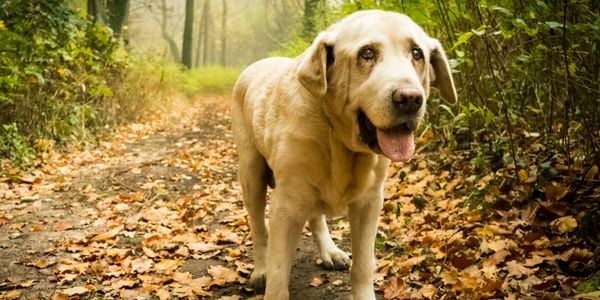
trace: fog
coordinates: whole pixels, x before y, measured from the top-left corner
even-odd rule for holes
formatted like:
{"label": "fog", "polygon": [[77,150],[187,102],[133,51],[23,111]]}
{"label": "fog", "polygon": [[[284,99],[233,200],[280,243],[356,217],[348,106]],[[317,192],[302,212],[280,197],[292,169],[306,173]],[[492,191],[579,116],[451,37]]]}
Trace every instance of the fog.
{"label": "fog", "polygon": [[[226,64],[228,66],[240,67],[281,50],[286,43],[292,42],[300,29],[304,0],[196,0],[194,4],[193,46],[192,55],[194,66]],[[144,55],[152,59],[171,61],[175,61],[181,52],[183,38],[186,0],[131,0],[129,14],[124,32],[127,47],[132,52]],[[223,52],[223,42],[225,47]]]}

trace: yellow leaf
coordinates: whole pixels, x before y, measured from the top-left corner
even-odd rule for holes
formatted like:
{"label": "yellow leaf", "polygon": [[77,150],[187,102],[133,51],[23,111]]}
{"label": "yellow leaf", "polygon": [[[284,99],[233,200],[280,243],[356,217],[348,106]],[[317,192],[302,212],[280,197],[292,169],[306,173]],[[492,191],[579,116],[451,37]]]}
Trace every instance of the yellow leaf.
{"label": "yellow leaf", "polygon": [[529,176],[527,170],[523,169],[520,169],[518,173],[519,180],[522,182],[526,182]]}
{"label": "yellow leaf", "polygon": [[19,299],[21,296],[21,292],[16,290],[13,290],[4,295],[5,296],[1,299],[13,300],[14,299]]}
{"label": "yellow leaf", "polygon": [[0,21],[0,32],[6,30],[6,28],[4,23],[1,19]]}
{"label": "yellow leaf", "polygon": [[567,216],[559,218],[551,222],[551,226],[552,226],[557,229],[561,233],[565,233],[572,232],[577,226],[577,220],[572,216]]}
{"label": "yellow leaf", "polygon": [[174,270],[178,267],[179,263],[177,260],[165,259],[164,259],[157,263],[155,264],[154,268],[157,272],[168,273],[169,273]]}

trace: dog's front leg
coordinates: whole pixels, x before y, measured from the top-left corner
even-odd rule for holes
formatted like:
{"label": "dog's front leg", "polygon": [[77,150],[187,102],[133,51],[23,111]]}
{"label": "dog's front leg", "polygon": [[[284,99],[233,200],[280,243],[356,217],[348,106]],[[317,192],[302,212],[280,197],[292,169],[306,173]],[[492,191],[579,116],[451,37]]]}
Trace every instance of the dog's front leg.
{"label": "dog's front leg", "polygon": [[298,240],[307,218],[308,212],[303,202],[306,199],[298,199],[298,190],[286,191],[285,186],[278,184],[273,196],[270,207],[269,228],[267,270],[267,282],[264,300],[285,300],[289,298],[289,292],[288,287],[290,274],[292,263],[296,250]]}
{"label": "dog's front leg", "polygon": [[352,254],[351,280],[352,296],[353,300],[370,300],[375,299],[373,283],[373,276],[375,269],[374,243],[377,230],[378,217],[383,203],[383,197],[382,193],[377,193],[376,197],[370,197],[366,199],[360,199],[350,204],[349,209],[349,217],[351,228]]}

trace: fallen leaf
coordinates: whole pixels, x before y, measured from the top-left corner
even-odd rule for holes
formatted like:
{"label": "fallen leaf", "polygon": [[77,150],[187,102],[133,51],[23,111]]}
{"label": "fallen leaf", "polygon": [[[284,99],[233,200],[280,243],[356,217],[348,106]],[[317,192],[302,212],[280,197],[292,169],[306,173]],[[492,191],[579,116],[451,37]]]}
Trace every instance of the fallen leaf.
{"label": "fallen leaf", "polygon": [[192,280],[192,274],[188,272],[174,272],[173,275],[173,280],[182,284],[189,284]]}
{"label": "fallen leaf", "polygon": [[169,273],[176,269],[179,265],[179,261],[170,259],[162,259],[162,260],[154,265],[154,270],[160,273]]}
{"label": "fallen leaf", "polygon": [[538,268],[529,268],[525,266],[521,263],[514,260],[512,261],[507,262],[507,266],[508,276],[510,276],[514,277],[518,279],[525,277],[527,277],[533,275],[537,269]]}
{"label": "fallen leaf", "polygon": [[30,263],[29,263],[26,265],[34,266],[40,269],[43,269],[53,265],[57,263],[57,260],[55,259],[45,259],[41,258],[43,259],[38,259],[37,261]]}
{"label": "fallen leaf", "polygon": [[52,227],[52,231],[61,232],[72,228],[73,227],[70,223],[66,222],[60,222],[58,223],[53,225]]}
{"label": "fallen leaf", "polygon": [[151,259],[144,257],[140,258],[132,259],[131,264],[131,272],[140,274],[142,273],[146,273],[152,270],[154,263]]}
{"label": "fallen leaf", "polygon": [[401,278],[397,277],[395,277],[390,280],[388,285],[385,286],[384,291],[384,299],[393,299],[400,298],[401,294],[402,296],[404,292],[404,282]]}
{"label": "fallen leaf", "polygon": [[316,287],[318,287],[322,285],[328,281],[327,275],[324,273],[321,274],[315,277],[313,277],[309,284],[309,286]]}
{"label": "fallen leaf", "polygon": [[62,293],[66,294],[67,296],[71,297],[75,295],[82,295],[86,294],[91,291],[89,290],[84,286],[76,286],[62,291]]}
{"label": "fallen leaf", "polygon": [[114,290],[118,290],[124,287],[130,288],[135,286],[137,282],[136,280],[130,279],[120,279],[116,281],[111,283],[111,288]]}
{"label": "fallen leaf", "polygon": [[221,286],[226,283],[234,282],[237,280],[238,276],[237,272],[229,268],[218,265],[213,265],[208,268],[208,273],[213,279],[213,284]]}
{"label": "fallen leaf", "polygon": [[567,194],[569,190],[568,187],[560,183],[555,182],[551,182],[544,187],[544,191],[546,195],[546,198],[551,202],[557,201],[561,199]]}
{"label": "fallen leaf", "polygon": [[2,299],[11,300],[19,299],[21,296],[21,292],[17,290],[13,290],[11,291],[10,291],[3,296]]}
{"label": "fallen leaf", "polygon": [[565,216],[556,219],[552,221],[550,225],[554,228],[558,229],[558,232],[562,233],[566,233],[571,232],[577,227],[577,220],[572,216]]}
{"label": "fallen leaf", "polygon": [[90,240],[94,241],[104,241],[112,239],[116,236],[124,229],[124,225],[120,225],[110,230],[99,234],[95,236]]}

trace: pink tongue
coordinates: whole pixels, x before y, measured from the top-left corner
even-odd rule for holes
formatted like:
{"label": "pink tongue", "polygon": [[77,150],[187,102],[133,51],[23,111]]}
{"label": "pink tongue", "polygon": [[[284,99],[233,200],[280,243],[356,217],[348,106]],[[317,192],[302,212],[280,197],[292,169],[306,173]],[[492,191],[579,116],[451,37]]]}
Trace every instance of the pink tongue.
{"label": "pink tongue", "polygon": [[411,159],[414,154],[415,148],[414,137],[412,132],[403,126],[385,130],[377,129],[377,141],[384,155],[393,161],[407,161]]}

